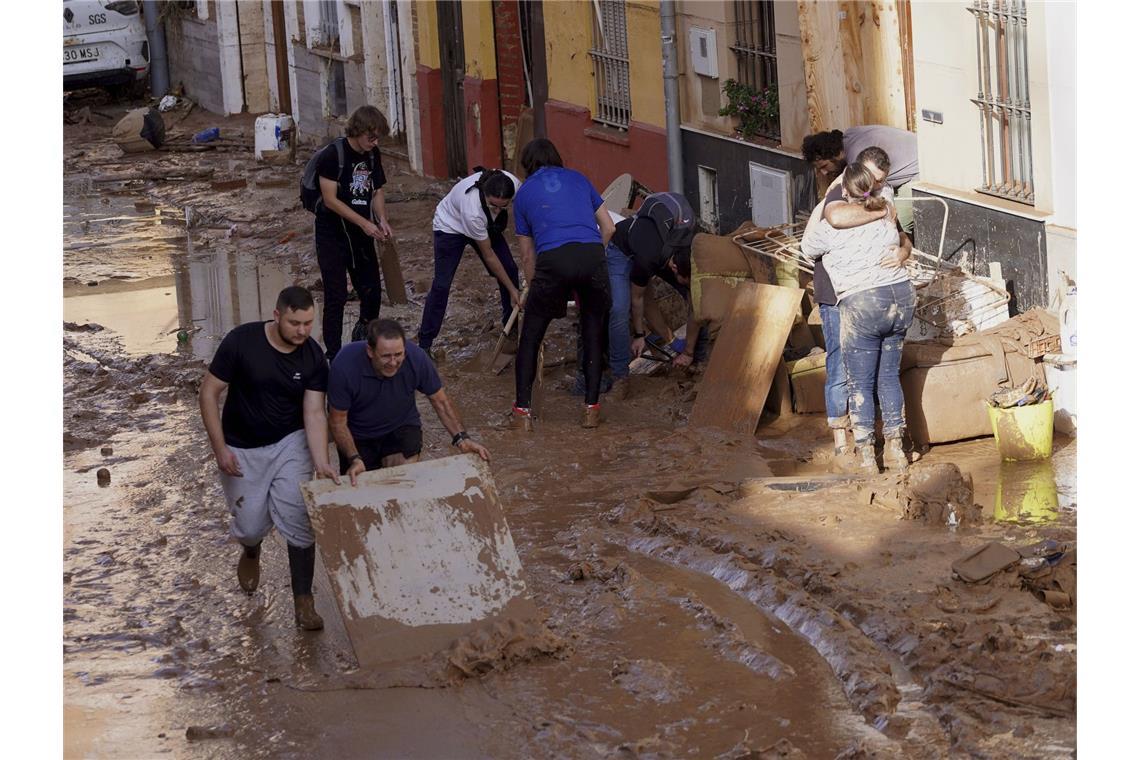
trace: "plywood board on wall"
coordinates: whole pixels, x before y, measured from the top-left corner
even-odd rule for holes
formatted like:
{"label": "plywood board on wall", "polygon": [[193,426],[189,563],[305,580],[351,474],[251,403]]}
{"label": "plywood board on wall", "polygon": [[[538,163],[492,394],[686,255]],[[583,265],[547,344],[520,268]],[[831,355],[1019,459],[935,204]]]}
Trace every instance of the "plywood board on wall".
{"label": "plywood board on wall", "polygon": [[903,59],[903,36],[906,24],[901,24],[897,0],[800,0],[798,7],[807,92],[808,113],[812,132],[865,124],[883,124],[903,129],[908,129],[907,102],[908,79]]}

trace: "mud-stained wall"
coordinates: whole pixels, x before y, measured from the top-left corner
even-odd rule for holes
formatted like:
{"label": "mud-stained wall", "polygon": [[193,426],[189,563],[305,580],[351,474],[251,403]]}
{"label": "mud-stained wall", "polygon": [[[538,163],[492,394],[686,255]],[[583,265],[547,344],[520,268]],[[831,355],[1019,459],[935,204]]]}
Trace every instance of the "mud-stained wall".
{"label": "mud-stained wall", "polygon": [[182,87],[185,96],[197,102],[200,107],[215,113],[223,113],[222,80],[217,24],[212,15],[210,19],[199,19],[188,14],[171,15],[166,25],[167,51],[171,88]]}
{"label": "mud-stained wall", "polygon": [[[995,208],[986,208],[948,196],[943,196],[950,208],[943,257],[963,265],[975,275],[989,276],[988,265],[992,262],[1001,263],[1003,277],[1011,294],[1010,314],[1014,315],[1035,307],[1048,307],[1048,272],[1045,224],[1041,220],[1011,213]],[[932,254],[937,253],[943,215],[941,204],[919,203],[915,205],[915,247]],[[932,195],[915,189],[915,197]]]}
{"label": "mud-stained wall", "polygon": [[249,112],[255,114],[266,113],[270,107],[269,73],[265,51],[267,42],[265,32],[265,19],[262,4],[251,2],[243,2],[236,5],[240,32],[240,49],[243,83],[244,101]]}
{"label": "mud-stained wall", "polygon": [[324,80],[322,76],[322,68],[327,65],[327,59],[314,54],[302,44],[293,44],[296,89],[299,111],[294,117],[298,125],[298,130],[304,140],[309,141],[322,142],[341,133],[340,125],[325,116],[323,94]]}
{"label": "mud-stained wall", "polygon": [[682,127],[682,151],[685,157],[683,181],[685,195],[694,209],[700,208],[698,189],[698,166],[715,169],[719,216],[718,234],[724,234],[735,229],[743,222],[752,219],[749,161],[791,172],[793,213],[811,210],[815,204],[815,182],[813,169],[799,157],[763,148],[754,144]]}

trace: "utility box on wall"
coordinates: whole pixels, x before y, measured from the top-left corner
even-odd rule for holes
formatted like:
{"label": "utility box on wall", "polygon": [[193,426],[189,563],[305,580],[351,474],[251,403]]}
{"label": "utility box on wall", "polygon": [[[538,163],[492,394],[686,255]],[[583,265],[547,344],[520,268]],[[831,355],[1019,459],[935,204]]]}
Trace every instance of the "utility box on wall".
{"label": "utility box on wall", "polygon": [[760,227],[772,227],[788,224],[792,221],[791,175],[788,171],[775,169],[753,162],[749,162],[749,180],[751,195],[751,215],[753,223]]}
{"label": "utility box on wall", "polygon": [[699,75],[714,78],[718,77],[716,34],[715,29],[689,28],[689,47],[690,59],[693,72]]}

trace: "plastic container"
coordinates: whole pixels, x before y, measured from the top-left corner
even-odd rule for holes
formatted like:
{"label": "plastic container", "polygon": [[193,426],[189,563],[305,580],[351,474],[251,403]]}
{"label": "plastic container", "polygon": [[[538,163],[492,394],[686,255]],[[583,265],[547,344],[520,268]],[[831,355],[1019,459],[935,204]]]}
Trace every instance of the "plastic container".
{"label": "plastic container", "polygon": [[265,114],[258,117],[255,122],[254,139],[255,159],[262,160],[264,152],[288,153],[291,157],[294,152],[294,123],[292,117],[287,114]]}
{"label": "plastic container", "polygon": [[1077,355],[1077,286],[1070,286],[1064,294],[1059,312],[1059,318],[1061,338],[1061,353],[1073,356]]}
{"label": "plastic container", "polygon": [[1049,400],[1038,404],[1007,408],[999,408],[987,405],[987,409],[998,451],[1004,461],[1025,461],[1048,458],[1052,455],[1053,432],[1053,402]]}
{"label": "plastic container", "polygon": [[1042,359],[1046,379],[1054,405],[1054,429],[1068,436],[1075,437],[1077,424],[1077,361],[1075,357],[1064,354],[1045,354]]}
{"label": "plastic container", "polygon": [[198,144],[207,143],[217,139],[220,137],[220,128],[216,127],[212,127],[201,131],[193,136],[192,142]]}

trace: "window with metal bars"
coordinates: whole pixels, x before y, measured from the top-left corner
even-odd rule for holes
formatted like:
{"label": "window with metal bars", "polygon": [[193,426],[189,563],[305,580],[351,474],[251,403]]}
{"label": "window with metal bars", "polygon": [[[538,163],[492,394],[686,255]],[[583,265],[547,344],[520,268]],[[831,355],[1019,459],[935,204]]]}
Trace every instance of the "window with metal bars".
{"label": "window with metal bars", "polygon": [[[777,71],[776,38],[774,15],[774,0],[735,0],[733,4],[735,41],[730,47],[737,59],[737,81],[760,94],[768,93],[775,98],[777,94]],[[761,132],[764,136],[779,140],[779,117],[773,123]]]}
{"label": "window with metal bars", "polygon": [[594,43],[589,53],[594,63],[594,69],[597,99],[594,120],[603,124],[622,129],[629,129],[631,111],[629,60],[625,7],[624,0],[592,0],[591,11],[594,17]]}
{"label": "window with metal bars", "polygon": [[1029,90],[1027,0],[975,0],[968,10],[975,17],[978,73],[977,96],[970,99],[978,108],[982,154],[982,184],[978,191],[1030,204],[1034,202],[1030,101]]}

